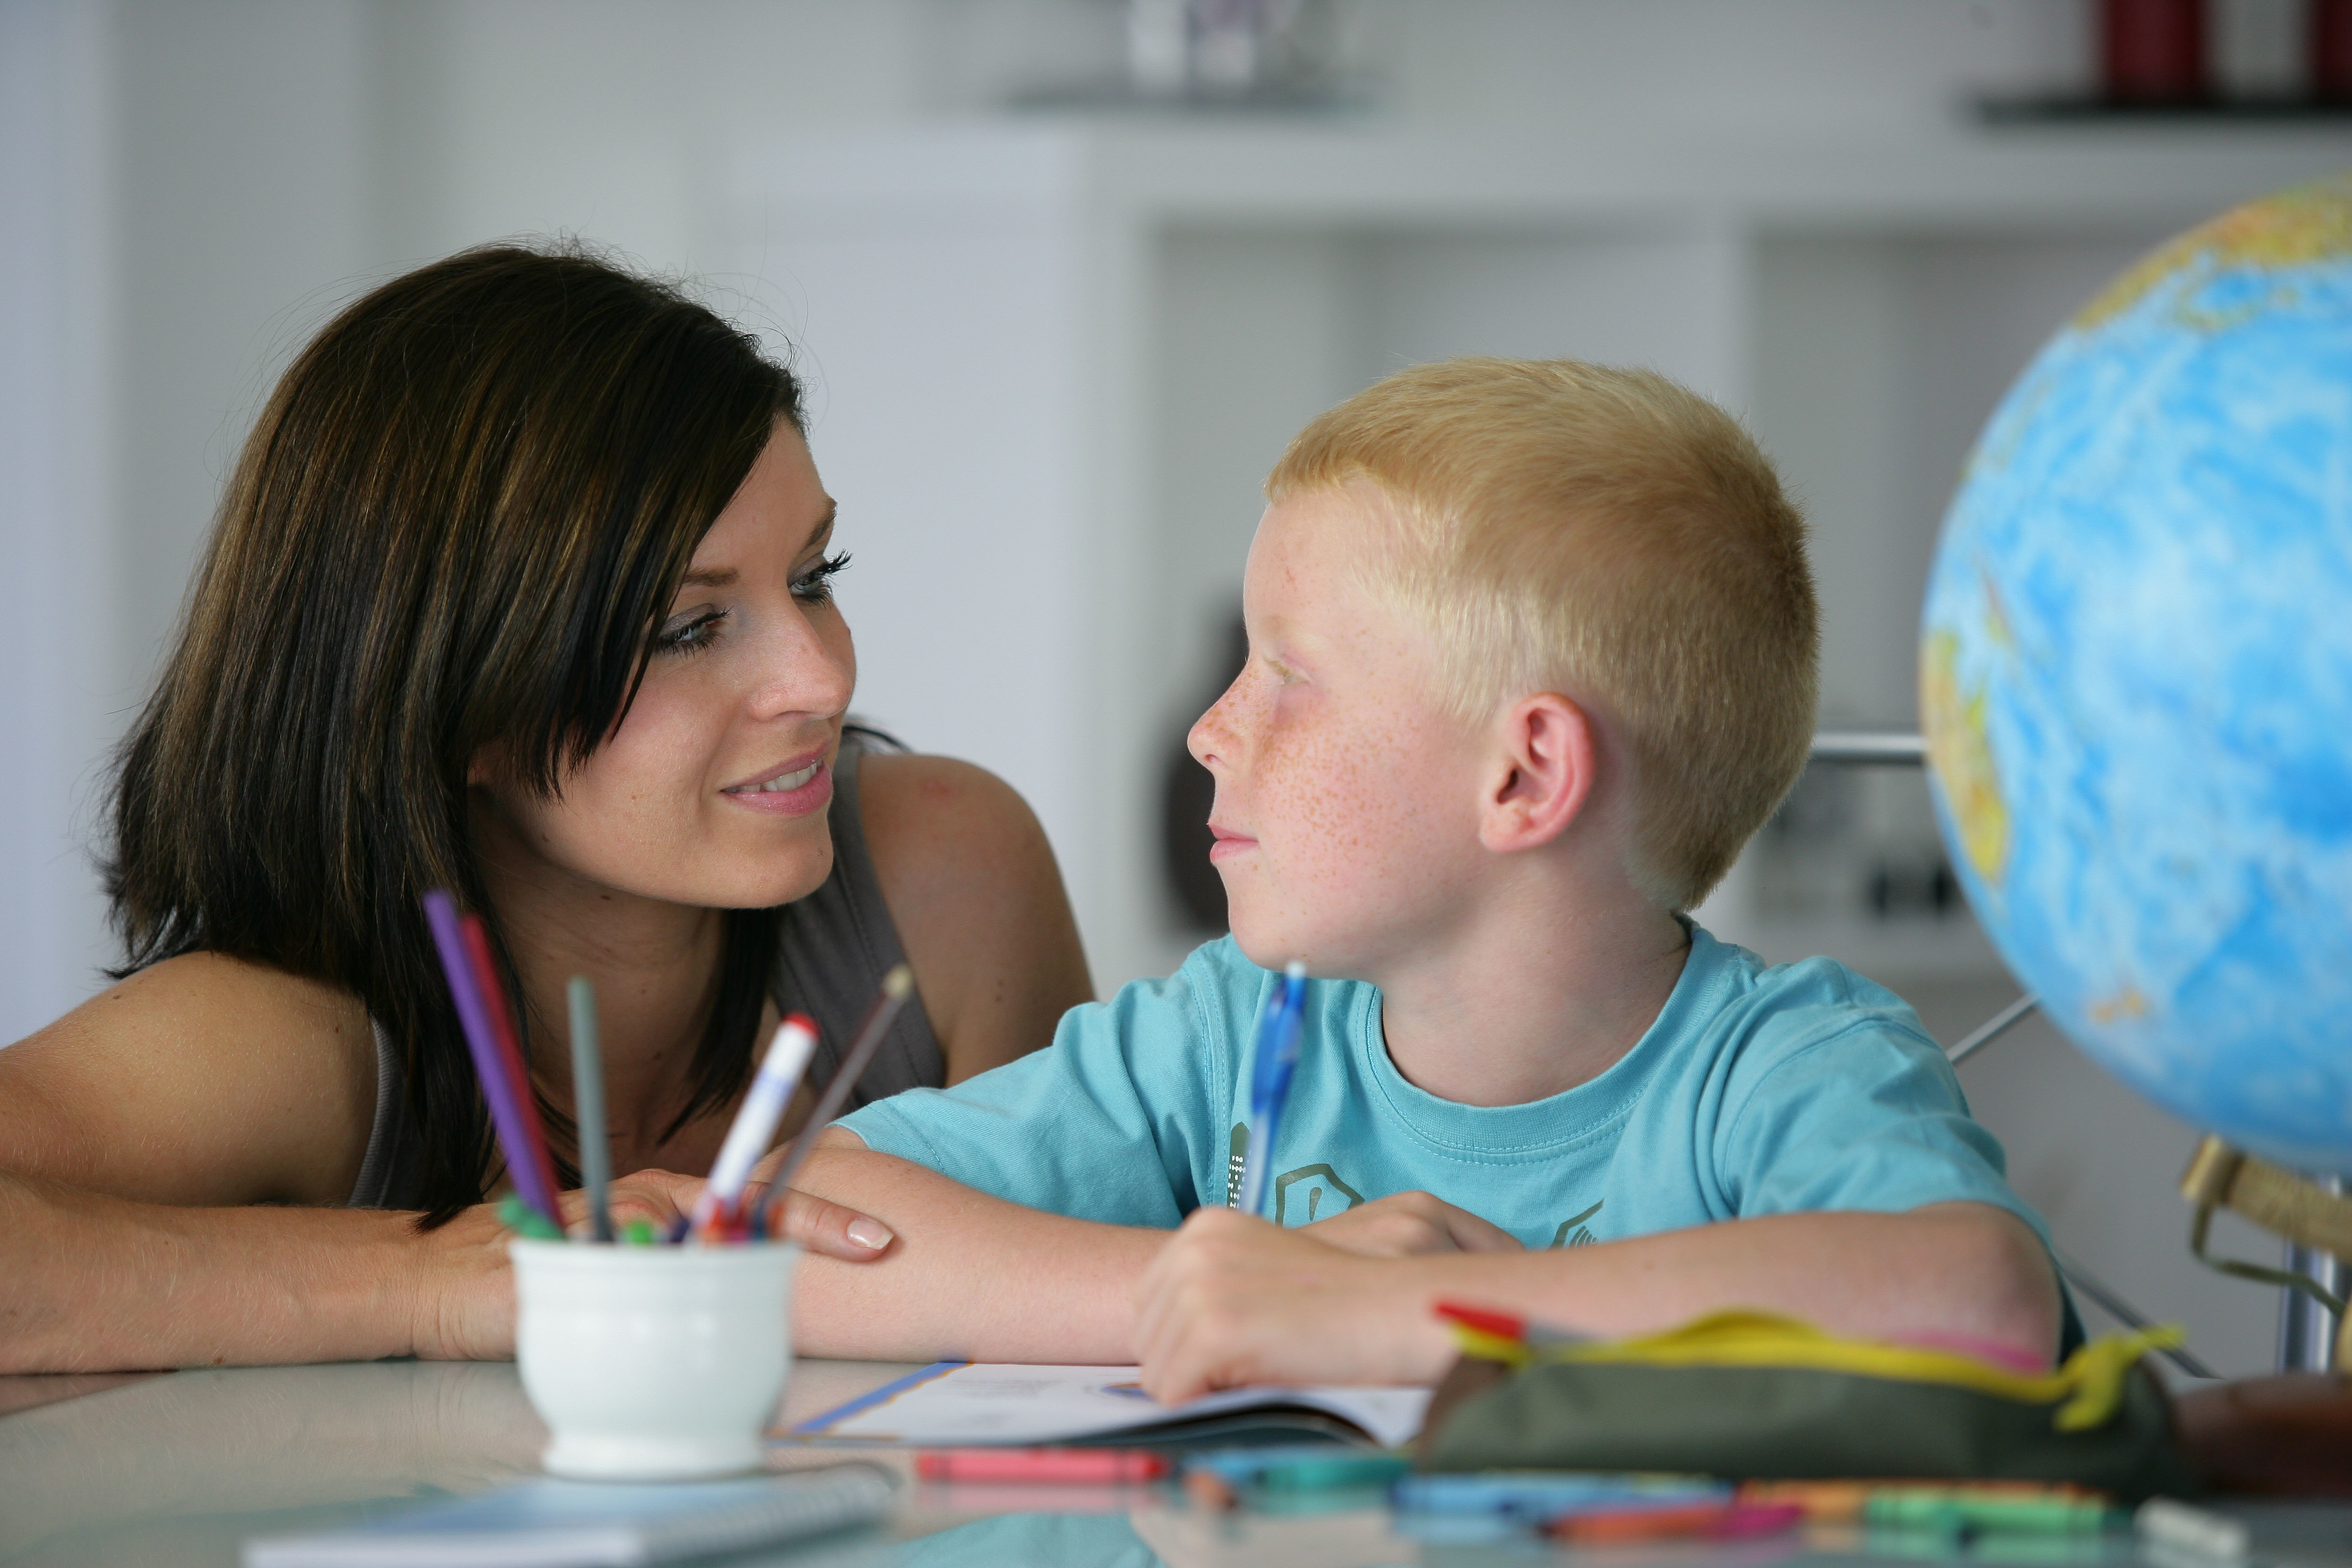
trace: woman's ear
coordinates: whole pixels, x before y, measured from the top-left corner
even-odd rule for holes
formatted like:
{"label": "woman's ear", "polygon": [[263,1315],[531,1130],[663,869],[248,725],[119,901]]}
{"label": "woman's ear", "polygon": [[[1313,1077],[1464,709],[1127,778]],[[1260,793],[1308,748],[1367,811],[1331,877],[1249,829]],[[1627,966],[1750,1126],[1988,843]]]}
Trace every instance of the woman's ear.
{"label": "woman's ear", "polygon": [[1546,692],[1525,698],[1511,705],[1500,717],[1498,768],[1482,807],[1480,839],[1485,848],[1500,853],[1534,848],[1556,840],[1578,816],[1591,797],[1595,777],[1596,749],[1593,726],[1584,708],[1561,695]]}

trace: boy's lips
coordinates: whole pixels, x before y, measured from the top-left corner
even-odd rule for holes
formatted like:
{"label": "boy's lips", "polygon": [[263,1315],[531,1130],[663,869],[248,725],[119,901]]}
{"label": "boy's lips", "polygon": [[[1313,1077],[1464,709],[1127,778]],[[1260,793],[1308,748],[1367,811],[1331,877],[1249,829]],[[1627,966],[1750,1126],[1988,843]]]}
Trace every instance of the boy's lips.
{"label": "boy's lips", "polygon": [[1254,837],[1235,832],[1212,822],[1208,825],[1214,839],[1209,857],[1213,864],[1257,847],[1257,840]]}

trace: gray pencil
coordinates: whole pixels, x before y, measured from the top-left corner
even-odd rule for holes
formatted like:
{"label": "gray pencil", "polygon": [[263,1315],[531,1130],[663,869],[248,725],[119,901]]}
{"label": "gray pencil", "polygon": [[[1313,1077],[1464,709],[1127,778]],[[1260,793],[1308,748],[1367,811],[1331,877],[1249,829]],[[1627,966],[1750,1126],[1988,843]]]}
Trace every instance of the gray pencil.
{"label": "gray pencil", "polygon": [[612,1173],[596,1007],[592,983],[584,977],[573,976],[567,988],[580,1171],[588,1199],[593,1240],[607,1244],[614,1240],[608,1199]]}
{"label": "gray pencil", "polygon": [[866,1024],[811,1111],[769,1187],[770,1202],[781,1195],[811,1153],[818,1136],[838,1113],[915,987],[910,968],[901,963],[885,975],[880,993]]}

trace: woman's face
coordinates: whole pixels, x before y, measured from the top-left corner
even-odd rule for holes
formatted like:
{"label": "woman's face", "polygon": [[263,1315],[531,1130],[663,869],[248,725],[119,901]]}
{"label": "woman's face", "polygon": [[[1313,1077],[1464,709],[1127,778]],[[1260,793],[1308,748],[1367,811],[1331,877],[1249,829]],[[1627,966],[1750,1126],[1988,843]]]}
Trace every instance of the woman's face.
{"label": "woman's face", "polygon": [[739,490],[709,530],[659,629],[640,690],[618,730],[546,800],[477,768],[477,795],[490,811],[488,826],[542,868],[606,890],[694,906],[745,908],[774,905],[812,892],[831,870],[832,847],[826,816],[843,716],[855,683],[855,650],[827,582],[846,558],[829,554],[835,511],[800,434],[782,421]]}

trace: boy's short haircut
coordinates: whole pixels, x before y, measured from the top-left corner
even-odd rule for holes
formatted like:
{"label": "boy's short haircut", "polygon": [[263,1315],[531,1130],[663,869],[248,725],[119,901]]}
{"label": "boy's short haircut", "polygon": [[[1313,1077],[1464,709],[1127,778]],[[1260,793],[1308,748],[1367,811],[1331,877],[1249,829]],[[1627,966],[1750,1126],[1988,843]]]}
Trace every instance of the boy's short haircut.
{"label": "boy's short haircut", "polygon": [[1294,440],[1266,481],[1272,501],[1368,479],[1391,501],[1396,527],[1364,555],[1367,584],[1429,628],[1437,646],[1444,705],[1470,722],[1526,694],[1555,690],[1613,721],[1630,753],[1638,797],[1633,875],[1664,908],[1696,907],[1793,784],[1808,756],[1817,700],[1818,616],[1801,519],[1756,442],[1722,409],[1658,374],[1573,362],[1462,358],[1395,374],[1318,417]]}

